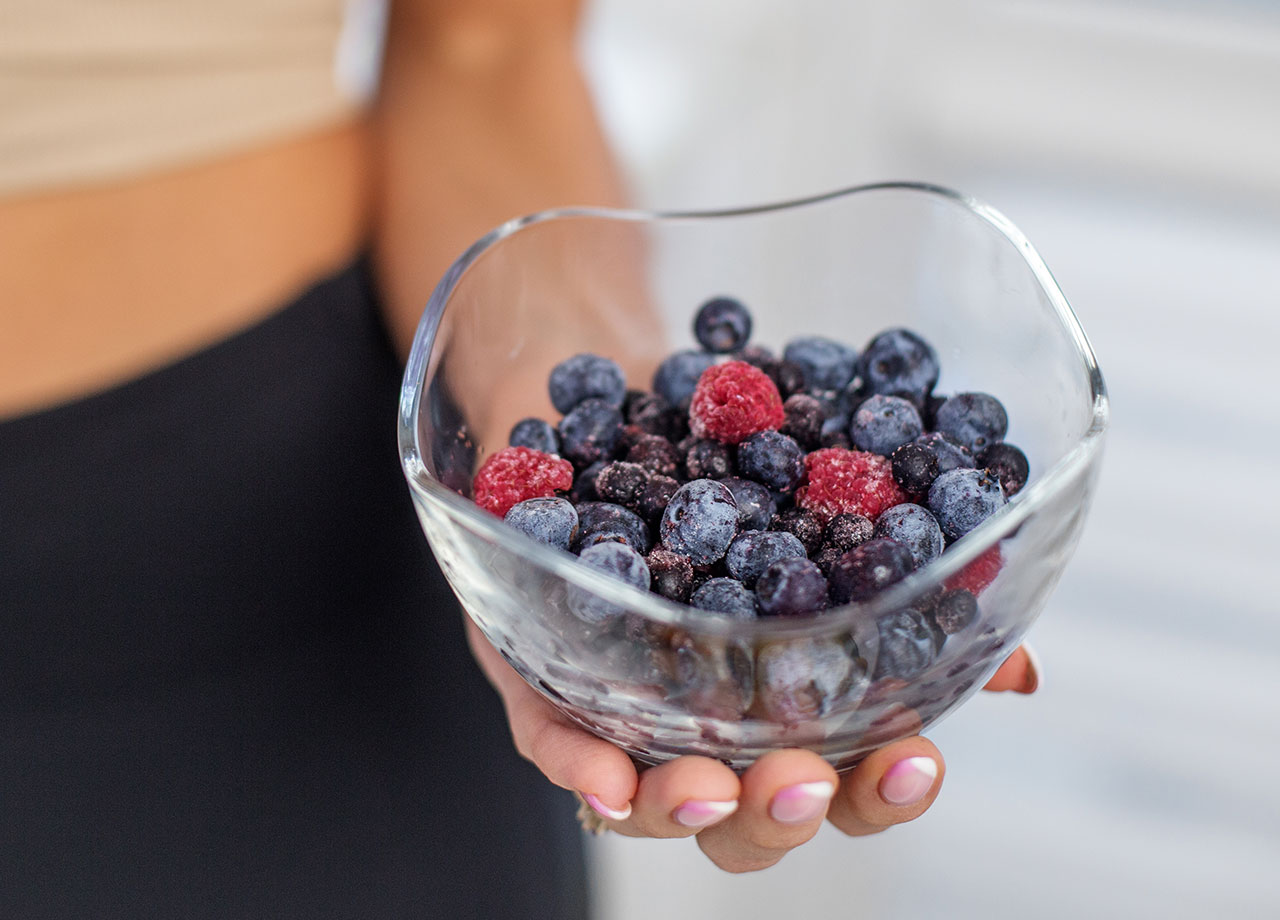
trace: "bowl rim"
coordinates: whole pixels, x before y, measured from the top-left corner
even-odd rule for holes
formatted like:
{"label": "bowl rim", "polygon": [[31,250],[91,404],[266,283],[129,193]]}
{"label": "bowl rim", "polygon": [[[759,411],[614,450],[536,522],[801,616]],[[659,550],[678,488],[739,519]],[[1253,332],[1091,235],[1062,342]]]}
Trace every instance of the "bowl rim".
{"label": "bowl rim", "polygon": [[[431,500],[461,526],[494,543],[507,546],[540,569],[654,621],[704,635],[771,641],[848,630],[861,621],[903,608],[926,587],[941,584],[1018,529],[1025,520],[1056,497],[1076,477],[1088,469],[1100,453],[1109,421],[1109,402],[1105,382],[1086,333],[1042,257],[1024,234],[1003,214],[981,200],[941,185],[916,181],[886,181],[851,186],[819,194],[763,204],[714,210],[674,211],[575,206],[550,209],[510,219],[472,243],[445,272],[429,298],[413,340],[402,382],[397,430],[402,469],[414,495]],[[433,477],[422,461],[416,424],[435,336],[452,293],[468,269],[493,247],[524,228],[549,221],[587,218],[639,223],[658,223],[761,215],[815,205],[877,191],[905,191],[925,194],[964,208],[999,232],[1022,256],[1069,335],[1089,380],[1092,412],[1090,425],[1073,447],[1052,466],[1012,497],[1007,505],[953,545],[939,558],[868,600],[801,616],[745,621],[680,604],[596,572],[565,551],[542,544],[509,527]]]}

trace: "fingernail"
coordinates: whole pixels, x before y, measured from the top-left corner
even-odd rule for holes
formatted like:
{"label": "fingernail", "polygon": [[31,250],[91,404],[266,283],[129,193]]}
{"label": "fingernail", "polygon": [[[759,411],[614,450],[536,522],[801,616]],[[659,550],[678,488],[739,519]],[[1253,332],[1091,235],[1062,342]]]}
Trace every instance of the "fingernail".
{"label": "fingernail", "polygon": [[606,806],[595,794],[584,794],[583,798],[592,809],[602,816],[610,820],[617,821],[624,821],[631,815],[632,809],[629,801],[621,811]]}
{"label": "fingernail", "polygon": [[1027,656],[1028,662],[1028,672],[1024,687],[1024,693],[1034,693],[1041,685],[1041,665],[1040,660],[1033,647],[1029,643],[1023,642],[1022,646]]}
{"label": "fingernail", "polygon": [[737,809],[739,804],[736,800],[722,801],[687,800],[673,812],[673,819],[683,826],[691,828],[704,828],[723,819],[734,813]]}
{"label": "fingernail", "polygon": [[797,824],[811,821],[822,816],[835,792],[835,785],[827,780],[794,785],[783,789],[776,793],[770,804],[769,812],[771,817],[778,822],[788,824]]}
{"label": "fingernail", "polygon": [[924,797],[932,787],[937,775],[937,765],[932,758],[925,756],[918,756],[905,759],[895,764],[886,772],[880,784],[880,795],[889,804],[896,806],[905,806],[914,804]]}

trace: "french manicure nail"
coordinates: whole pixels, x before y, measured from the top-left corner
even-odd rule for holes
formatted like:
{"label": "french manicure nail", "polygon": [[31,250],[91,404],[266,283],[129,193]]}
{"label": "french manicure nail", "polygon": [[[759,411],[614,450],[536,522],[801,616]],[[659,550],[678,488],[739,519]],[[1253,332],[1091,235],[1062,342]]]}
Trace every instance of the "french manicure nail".
{"label": "french manicure nail", "polygon": [[924,755],[905,759],[893,765],[884,775],[880,784],[880,795],[888,804],[896,806],[905,806],[914,804],[924,797],[932,787],[937,775],[937,763],[931,758]]}
{"label": "french manicure nail", "polygon": [[835,785],[827,780],[794,785],[783,789],[776,793],[770,804],[769,811],[771,817],[780,823],[791,824],[806,823],[822,816],[835,792]]}
{"label": "french manicure nail", "polygon": [[592,809],[602,816],[610,820],[617,821],[624,821],[631,815],[632,809],[629,801],[621,811],[606,806],[595,794],[584,794],[583,798]]}
{"label": "french manicure nail", "polygon": [[1025,693],[1033,693],[1040,687],[1042,668],[1039,657],[1032,646],[1025,642],[1021,644],[1028,659],[1028,672],[1024,688]]}
{"label": "french manicure nail", "polygon": [[687,800],[673,812],[673,818],[677,823],[690,828],[704,828],[734,813],[740,804],[735,800],[723,801]]}

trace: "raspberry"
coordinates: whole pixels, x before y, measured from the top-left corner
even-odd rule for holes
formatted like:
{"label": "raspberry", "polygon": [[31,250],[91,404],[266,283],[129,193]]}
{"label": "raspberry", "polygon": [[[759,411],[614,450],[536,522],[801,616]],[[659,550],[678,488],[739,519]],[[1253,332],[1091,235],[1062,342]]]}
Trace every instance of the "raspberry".
{"label": "raspberry", "polygon": [[692,397],[690,408],[691,431],[697,438],[711,438],[727,444],[736,444],[755,433],[780,427],[786,421],[782,400],[777,387],[761,369],[740,361],[730,361],[706,369],[699,378]]}
{"label": "raspberry", "polygon": [[824,524],[837,514],[859,514],[874,521],[884,510],[908,500],[892,477],[892,466],[888,459],[871,453],[837,448],[827,448],[809,453],[805,459],[808,483],[796,492],[796,505],[814,513]]}
{"label": "raspberry", "polygon": [[946,580],[945,585],[947,589],[963,588],[976,596],[986,589],[995,579],[1004,564],[999,545],[994,545],[959,572]]}
{"label": "raspberry", "polygon": [[486,460],[473,479],[473,497],[476,504],[499,517],[504,517],[513,505],[531,498],[549,497],[569,489],[573,482],[573,467],[568,461],[528,447],[509,447],[495,453]]}

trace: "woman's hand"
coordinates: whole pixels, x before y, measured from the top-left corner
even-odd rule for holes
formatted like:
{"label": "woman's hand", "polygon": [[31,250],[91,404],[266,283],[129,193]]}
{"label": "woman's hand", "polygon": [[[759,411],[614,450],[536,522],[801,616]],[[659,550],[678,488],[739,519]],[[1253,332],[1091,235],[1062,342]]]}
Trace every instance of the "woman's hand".
{"label": "woman's hand", "polygon": [[[629,756],[619,748],[577,726],[524,682],[468,620],[468,634],[476,658],[504,701],[516,748],[555,784],[578,793],[616,832],[629,836],[670,838],[696,835],[701,849],[718,867],[734,873],[766,869],[815,834],[825,818],[846,834],[862,837],[921,816],[937,797],[945,771],[942,755],[929,740],[916,736],[890,743],[867,756],[856,768],[840,777],[817,753],[795,749],[775,751],[761,758],[739,777],[719,760],[688,755],[638,773]],[[1024,645],[1013,652],[987,684],[987,690],[1032,693],[1040,681],[1034,658]]]}

